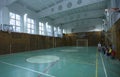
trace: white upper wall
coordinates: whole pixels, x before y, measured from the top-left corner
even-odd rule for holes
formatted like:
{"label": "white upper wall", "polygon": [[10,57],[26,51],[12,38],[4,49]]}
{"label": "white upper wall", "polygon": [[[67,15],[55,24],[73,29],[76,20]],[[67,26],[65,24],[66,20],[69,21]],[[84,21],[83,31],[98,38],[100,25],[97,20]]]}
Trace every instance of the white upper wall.
{"label": "white upper wall", "polygon": [[13,4],[8,7],[3,7],[0,11],[0,23],[3,24],[9,24],[9,12],[12,12],[18,14],[23,18],[24,14],[26,14],[27,13],[29,18],[31,18],[35,20],[37,20],[37,18],[36,13],[32,11],[17,3],[15,3]]}
{"label": "white upper wall", "polygon": [[9,24],[9,11],[7,7],[3,7],[0,11],[0,24]]}
{"label": "white upper wall", "polygon": [[0,24],[2,24],[2,18],[1,20],[2,16],[2,11],[0,9]]}
{"label": "white upper wall", "polygon": [[10,12],[14,12],[15,13],[23,16],[23,15],[27,13],[29,18],[31,18],[36,19],[37,17],[35,12],[30,10],[23,6],[17,3],[15,3],[13,4],[8,7]]}
{"label": "white upper wall", "polygon": [[17,3],[13,3],[15,4],[9,5],[9,7],[3,7],[0,11],[0,24],[9,24],[9,13],[12,12],[21,16],[21,31],[26,33],[27,32],[25,27],[24,20],[24,14],[27,14],[27,17],[31,18],[35,20],[35,30],[36,28],[35,33],[38,33],[38,29],[37,31],[38,27],[38,22],[39,22],[37,18],[36,13],[32,11]]}
{"label": "white upper wall", "polygon": [[7,7],[6,6],[11,4],[17,0],[0,0],[0,11],[3,7]]}
{"label": "white upper wall", "polygon": [[[58,18],[54,20],[52,20],[48,18],[48,20],[41,20],[37,18],[48,16],[50,15],[59,14],[61,12],[65,12],[69,10],[85,6],[89,4],[99,3],[100,2],[105,1],[103,0],[81,0],[83,2],[79,4],[77,4],[77,1],[80,1],[78,0],[65,0],[62,2],[58,4],[44,10],[38,13],[35,12],[31,10],[27,9],[27,7],[23,5],[16,2],[14,2],[18,0],[0,0],[0,24],[9,24],[9,12],[12,12],[18,14],[22,17],[22,26],[24,26],[23,22],[23,18],[24,14],[26,14],[27,13],[29,18],[31,18],[35,20],[36,22],[36,29],[38,29],[38,23],[39,21],[43,21],[45,24],[45,22],[49,22],[49,24],[56,24],[53,26],[55,26],[61,22],[62,23],[68,22],[68,18],[69,19],[76,21],[77,19],[74,18],[77,18],[76,12],[73,16],[74,19],[71,19],[70,17],[64,16],[60,18]],[[120,6],[119,4],[120,0],[110,0],[109,3],[110,5],[108,6],[115,7],[118,2],[118,6]],[[94,15],[95,17],[95,15],[98,16],[97,13],[92,13],[92,11],[89,15],[88,13],[88,17],[90,14],[90,16]],[[67,7],[69,2],[73,3],[71,4],[73,5],[69,8]],[[70,32],[70,31],[69,27],[70,27],[69,25],[66,29]],[[119,15],[115,16],[119,18],[120,16],[120,14],[117,14]],[[80,17],[84,17],[83,16],[82,12]],[[62,10],[58,10],[61,9],[58,7],[62,7]],[[7,5],[9,7],[3,7]],[[13,3],[12,5],[8,5],[12,3]],[[51,10],[54,9],[54,11]],[[73,26],[75,25],[70,25]],[[101,12],[103,12],[102,10]],[[98,13],[100,13],[99,11]]]}

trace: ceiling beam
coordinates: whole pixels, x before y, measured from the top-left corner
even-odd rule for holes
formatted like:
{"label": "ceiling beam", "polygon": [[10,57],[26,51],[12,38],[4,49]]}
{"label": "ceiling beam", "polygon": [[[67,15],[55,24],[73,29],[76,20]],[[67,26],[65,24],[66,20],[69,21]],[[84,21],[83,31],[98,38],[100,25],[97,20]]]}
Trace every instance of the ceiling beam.
{"label": "ceiling beam", "polygon": [[[66,0],[58,4],[44,10],[40,12],[39,11],[37,15],[39,15],[37,16],[41,18],[44,17],[58,13],[65,11],[71,10],[77,8],[82,7],[87,5],[96,3],[104,1],[105,0],[81,0],[82,2],[78,4],[77,4],[79,0]],[[59,6],[63,8],[60,10],[59,9],[58,10]],[[66,7],[69,6],[70,6],[70,8]]]}
{"label": "ceiling beam", "polygon": [[78,28],[79,27],[84,28],[85,26],[85,28],[89,26],[90,27],[92,27],[102,23],[102,19],[100,18],[97,18],[93,19],[87,19],[79,21],[72,22],[70,23],[62,24],[61,27],[64,28],[70,28],[70,29],[74,28]]}
{"label": "ceiling beam", "polygon": [[66,16],[53,20],[53,23],[56,25],[70,23],[78,20],[82,20],[86,19],[84,20],[89,19],[100,18],[104,16],[103,12],[105,11],[103,10],[95,10],[93,11],[83,12],[79,13],[75,14],[77,13],[67,16]]}

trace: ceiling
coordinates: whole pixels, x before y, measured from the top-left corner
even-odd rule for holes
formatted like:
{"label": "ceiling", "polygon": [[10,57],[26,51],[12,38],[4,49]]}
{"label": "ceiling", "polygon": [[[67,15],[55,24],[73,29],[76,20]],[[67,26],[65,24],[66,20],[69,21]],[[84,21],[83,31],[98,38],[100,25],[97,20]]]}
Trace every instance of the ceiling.
{"label": "ceiling", "polygon": [[[102,20],[104,17],[104,9],[105,9],[107,5],[106,0],[102,0],[104,1],[94,3],[92,4],[87,5],[80,7],[79,7],[72,9],[68,9],[70,10],[60,12],[46,16],[42,18],[40,18],[41,22],[42,20],[45,21],[49,20],[49,23],[53,25],[54,26],[60,26],[65,29],[70,29],[71,31],[74,30],[74,32],[88,31],[91,30],[98,28],[101,28],[102,22],[103,24]],[[37,13],[45,10],[53,6],[58,5],[63,2],[68,0],[18,0],[17,3],[18,3],[25,6],[26,7],[31,10]]]}
{"label": "ceiling", "polygon": [[18,0],[17,2],[21,4],[26,6],[27,8],[36,12],[39,12],[52,6],[62,2],[64,0]]}
{"label": "ceiling", "polygon": [[91,5],[87,5],[83,7],[77,8],[67,11],[56,14],[50,16],[48,17],[54,18],[52,19],[58,18],[64,15],[70,15],[83,12],[87,12],[93,10],[103,9],[104,10],[106,6],[106,3],[102,2],[98,3],[92,4]]}
{"label": "ceiling", "polygon": [[91,31],[95,29],[96,31],[96,29],[100,29],[102,24],[103,24],[103,23],[102,19],[106,18],[104,16],[104,10],[106,7],[106,2],[98,2],[100,3],[96,3],[84,6],[85,7],[81,7],[66,11],[55,14],[48,16],[47,15],[44,19],[43,17],[43,21],[45,19],[50,19],[52,20],[54,25],[56,26],[60,26],[66,29],[70,29],[75,31],[76,28],[76,32]]}

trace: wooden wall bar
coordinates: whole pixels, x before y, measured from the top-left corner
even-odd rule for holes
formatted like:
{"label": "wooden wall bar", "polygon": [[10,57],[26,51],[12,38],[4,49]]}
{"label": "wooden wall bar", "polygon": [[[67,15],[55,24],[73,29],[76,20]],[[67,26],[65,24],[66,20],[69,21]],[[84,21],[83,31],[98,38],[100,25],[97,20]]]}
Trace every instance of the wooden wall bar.
{"label": "wooden wall bar", "polygon": [[[11,33],[0,31],[0,54],[7,54],[21,52],[33,50],[44,49],[57,47],[66,46],[76,46],[76,40],[79,39],[80,39],[76,33],[72,34],[69,34],[63,35],[63,38],[53,37],[45,36],[37,35],[22,33],[17,33],[13,32]],[[89,46],[93,46],[94,45],[95,47],[98,42],[98,40],[97,40],[99,38],[100,38],[100,34],[99,32],[97,33],[93,32],[95,33],[87,33],[87,37],[85,39],[87,38],[89,41]],[[97,36],[98,36],[97,38],[96,37]],[[95,39],[96,38],[96,41]],[[94,42],[93,40],[94,39]]]}
{"label": "wooden wall bar", "polygon": [[50,48],[65,46],[76,46],[76,41],[79,39],[87,39],[88,41],[88,46],[97,46],[98,42],[100,41],[101,43],[106,42],[107,44],[111,44],[110,43],[114,45],[115,46],[116,54],[117,52],[116,57],[120,59],[120,18],[105,35],[106,36],[102,36],[102,32],[84,32],[68,34],[64,34],[62,38],[55,37],[43,36],[39,35],[35,35],[23,33],[17,33],[13,32],[11,33],[0,31],[0,54],[8,54],[12,53],[28,51],[33,50],[45,49]]}
{"label": "wooden wall bar", "polygon": [[62,38],[57,38],[59,37],[55,38],[54,46],[56,47],[60,47],[63,46],[62,43],[63,45]]}
{"label": "wooden wall bar", "polygon": [[30,35],[29,38],[30,42],[29,40],[30,44],[29,43],[30,47],[30,50],[35,50],[39,47],[37,46],[38,44],[37,45],[38,41],[37,35]]}
{"label": "wooden wall bar", "polygon": [[23,33],[19,33],[13,32],[11,33],[0,31],[0,54],[7,54],[21,52],[33,50],[45,49],[50,48],[58,47],[62,46],[62,38],[54,37],[45,36],[37,35]]}
{"label": "wooden wall bar", "polygon": [[101,32],[89,32],[87,33],[88,37],[87,37],[89,44],[88,42],[88,46],[97,46],[98,42],[101,42],[102,44],[102,40],[100,39],[102,39],[101,34]]}
{"label": "wooden wall bar", "polygon": [[48,37],[46,36],[45,38],[46,46],[44,47],[48,48],[52,48],[53,46],[53,38],[52,37]]}
{"label": "wooden wall bar", "polygon": [[120,60],[120,18],[116,23],[115,25],[116,29],[115,34],[116,32],[116,41],[115,44],[116,42],[116,47],[117,55],[116,55]]}
{"label": "wooden wall bar", "polygon": [[11,36],[6,32],[1,32],[0,30],[0,54],[6,54],[10,53],[10,48]]}
{"label": "wooden wall bar", "polygon": [[[78,33],[63,35],[63,38],[53,37],[45,36],[37,35],[22,33],[16,33],[14,32],[10,33],[1,31],[0,34],[0,54],[5,54],[14,53],[27,51],[34,50],[44,49],[57,47],[66,46],[76,46],[76,40],[79,39],[80,39],[77,34]],[[89,47],[90,45],[92,46],[96,46],[98,42],[98,40],[96,39],[100,38],[100,33],[95,33],[96,32],[92,33],[86,33],[87,35],[88,36],[84,39],[88,39],[88,40],[93,42],[89,42]],[[94,42],[93,40],[94,38]],[[96,37],[97,36],[99,37]]]}
{"label": "wooden wall bar", "polygon": [[84,39],[88,40],[88,46],[97,46],[98,42],[102,42],[101,39],[102,39],[101,34],[101,32],[79,32],[81,33],[76,33],[68,34],[64,35],[63,40],[64,44],[63,42],[64,46],[76,46],[76,41],[80,39]]}
{"label": "wooden wall bar", "polygon": [[38,44],[37,42],[38,46],[38,49],[44,49],[45,47],[44,48],[45,43],[44,40],[44,36],[39,36],[38,34],[37,38],[38,36]]}
{"label": "wooden wall bar", "polygon": [[[29,48],[30,43],[29,45],[28,35],[27,37],[25,34],[21,33],[17,34],[19,33],[11,33],[10,36],[11,36],[11,40],[10,45],[11,43],[11,48],[10,52],[13,53],[24,51],[28,50]],[[9,38],[8,37],[8,39],[9,39]]]}
{"label": "wooden wall bar", "polygon": [[119,60],[120,58],[120,18],[110,29],[106,34],[105,39],[105,40],[108,45],[111,44],[114,46],[116,52],[116,56]]}

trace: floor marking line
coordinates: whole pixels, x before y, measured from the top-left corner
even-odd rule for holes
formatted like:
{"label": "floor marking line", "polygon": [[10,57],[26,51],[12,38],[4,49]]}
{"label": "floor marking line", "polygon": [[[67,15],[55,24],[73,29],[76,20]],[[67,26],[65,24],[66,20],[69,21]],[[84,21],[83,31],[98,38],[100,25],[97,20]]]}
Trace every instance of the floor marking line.
{"label": "floor marking line", "polygon": [[96,53],[96,73],[95,77],[98,77],[98,50]]}
{"label": "floor marking line", "polygon": [[76,63],[89,65],[93,65],[92,66],[96,64],[94,63],[95,64],[86,62],[82,61],[78,61],[80,62],[74,62]]}
{"label": "floor marking line", "polygon": [[107,74],[105,66],[101,53],[100,54],[101,58],[104,71],[105,75],[105,77],[108,77]]}
{"label": "floor marking line", "polygon": [[58,61],[57,61],[55,62],[54,62],[49,65],[44,69],[43,73],[46,73],[51,67],[55,65]]}
{"label": "floor marking line", "polygon": [[12,66],[26,70],[30,71],[43,75],[50,77],[56,77],[49,74],[44,73],[31,69],[20,66],[13,64],[1,61],[0,62],[1,63],[6,64],[10,66]]}
{"label": "floor marking line", "polygon": [[[55,62],[54,62],[47,66],[43,71],[43,73],[47,73],[45,72],[49,71],[50,68],[55,65],[58,61],[57,61]],[[37,76],[40,77],[40,76],[41,75]]]}

